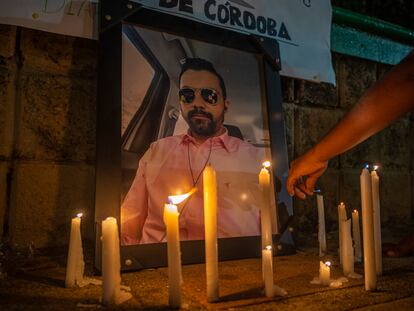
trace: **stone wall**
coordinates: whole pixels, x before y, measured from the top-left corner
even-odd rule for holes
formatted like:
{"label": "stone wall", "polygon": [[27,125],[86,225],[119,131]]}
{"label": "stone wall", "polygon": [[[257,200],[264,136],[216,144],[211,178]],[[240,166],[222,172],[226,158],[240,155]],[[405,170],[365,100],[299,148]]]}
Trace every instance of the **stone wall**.
{"label": "stone wall", "polygon": [[83,231],[89,239],[93,237],[94,171],[95,148],[96,72],[98,44],[94,41],[52,34],[18,27],[0,25],[0,198],[0,228],[4,228],[4,237],[9,238],[12,244],[18,248],[25,248],[32,243],[38,248],[63,245],[67,243],[71,218],[79,211],[85,212]]}
{"label": "stone wall", "polygon": [[[67,243],[70,223],[69,219],[79,211],[86,213],[83,222],[84,235],[93,240],[94,169],[95,149],[97,62],[98,42],[58,35],[12,26],[0,25],[0,228],[4,228],[3,237],[19,248],[24,248],[32,243],[39,248],[63,245]],[[336,206],[339,201],[345,201],[350,208],[359,208],[359,172],[364,162],[381,162],[382,189],[381,193],[383,222],[388,224],[412,220],[413,166],[413,118],[407,117],[345,154],[337,157],[330,162],[328,171],[320,180],[319,186],[325,194],[328,230],[336,229]],[[283,82],[285,115],[290,159],[300,155],[321,138],[358,99],[365,90],[385,73],[387,66],[340,55],[334,55],[334,64],[337,76],[337,87],[284,78]],[[302,231],[316,231],[316,212],[314,198],[303,202],[295,201],[296,227]]]}
{"label": "stone wall", "polygon": [[[381,166],[379,173],[381,180],[381,213],[383,226],[389,228],[397,228],[402,225],[412,223],[414,214],[413,203],[414,177],[413,172],[414,142],[413,138],[414,120],[414,113],[411,113],[381,132],[375,135],[351,150],[331,160],[327,171],[319,180],[317,185],[324,194],[328,230],[337,230],[337,204],[342,201],[346,203],[349,215],[354,208],[360,210],[359,177],[362,168],[365,163],[373,164],[377,163]],[[325,83],[317,84],[287,78],[283,78],[284,88],[285,119],[287,124],[289,160],[299,156],[324,136],[331,127],[356,103],[363,93],[389,70],[391,66],[380,64],[343,55],[333,54],[333,63],[336,74],[336,87]],[[305,201],[295,200],[294,204],[296,216],[295,223],[296,230],[317,232],[317,221],[316,198],[312,198]]]}

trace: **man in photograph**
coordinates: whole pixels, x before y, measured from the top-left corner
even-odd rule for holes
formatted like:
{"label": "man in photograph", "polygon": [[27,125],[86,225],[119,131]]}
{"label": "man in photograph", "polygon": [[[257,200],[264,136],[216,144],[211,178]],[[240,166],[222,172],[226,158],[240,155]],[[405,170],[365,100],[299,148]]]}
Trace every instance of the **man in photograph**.
{"label": "man in photograph", "polygon": [[227,128],[223,124],[226,111],[231,107],[227,95],[224,80],[209,61],[198,58],[190,58],[183,64],[179,79],[179,97],[181,114],[188,125],[187,134],[166,137],[154,142],[140,160],[136,175],[121,207],[121,239],[123,245],[166,242],[166,230],[163,218],[164,206],[168,201],[168,196],[186,193],[195,187],[197,191],[185,201],[178,205],[180,234],[180,240],[195,240],[204,239],[203,183],[202,174],[205,167],[210,164],[217,172],[217,191],[218,195],[217,228],[219,238],[260,235],[260,219],[258,175],[264,158],[264,152],[239,138],[229,135]]}

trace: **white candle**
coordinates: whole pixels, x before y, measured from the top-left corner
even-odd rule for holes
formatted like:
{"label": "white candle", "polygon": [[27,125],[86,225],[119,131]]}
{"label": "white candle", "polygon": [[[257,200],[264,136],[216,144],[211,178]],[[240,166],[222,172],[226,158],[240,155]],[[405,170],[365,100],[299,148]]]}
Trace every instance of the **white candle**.
{"label": "white candle", "polygon": [[361,253],[362,255],[361,246],[360,228],[359,219],[359,213],[356,209],[352,213],[352,231],[354,243],[354,250],[355,260],[356,262],[360,262],[362,258]]}
{"label": "white candle", "polygon": [[218,300],[219,296],[218,271],[218,260],[217,237],[217,194],[216,173],[212,166],[209,165],[204,169],[203,176],[204,206],[205,243],[206,267],[207,291],[207,298],[208,302],[213,302]]}
{"label": "white candle", "polygon": [[120,262],[119,239],[117,221],[114,217],[107,217],[102,223],[102,266],[103,288],[103,294],[102,299],[104,305],[113,304],[111,303],[120,304],[120,286],[121,282],[120,271]]}
{"label": "white candle", "polygon": [[346,276],[352,275],[354,271],[354,253],[352,244],[351,229],[351,220],[349,219],[350,220],[343,221],[341,225],[342,227],[342,250],[343,260],[342,264],[343,270],[343,274]]}
{"label": "white candle", "polygon": [[267,245],[262,251],[262,265],[264,278],[265,288],[265,293],[266,297],[273,297],[274,295],[273,271],[273,260],[272,247],[271,245]]}
{"label": "white candle", "polygon": [[340,262],[342,265],[343,261],[342,242],[342,228],[341,223],[347,219],[346,210],[345,204],[342,201],[339,206],[338,204],[338,222],[339,240],[339,254]]}
{"label": "white candle", "polygon": [[169,304],[171,308],[179,308],[181,305],[181,292],[180,288],[182,276],[181,271],[181,263],[179,233],[179,214],[177,210],[177,206],[173,204],[165,204],[164,213],[164,219],[166,226],[167,237],[168,259],[169,292]]}
{"label": "white candle", "polygon": [[376,171],[377,166],[375,166],[373,171],[371,172],[372,192],[373,216],[374,229],[375,251],[376,273],[378,275],[382,275],[382,253],[381,225],[380,208],[379,185],[379,177]]}
{"label": "white candle", "polygon": [[363,238],[364,260],[365,288],[367,290],[376,290],[376,272],[375,255],[374,234],[373,221],[372,198],[371,178],[367,168],[364,168],[360,176],[361,197],[362,215]]}
{"label": "white candle", "polygon": [[65,284],[66,287],[73,287],[81,284],[83,280],[84,268],[84,262],[82,245],[81,232],[81,221],[82,213],[78,213],[77,217],[72,218],[71,223],[70,239],[69,244],[69,249],[68,253],[66,273]]}
{"label": "white candle", "polygon": [[328,261],[324,263],[321,261],[320,260],[319,278],[321,284],[324,285],[330,285],[330,267],[331,263]]}
{"label": "white candle", "polygon": [[262,244],[262,248],[264,248],[268,245],[273,245],[272,240],[272,232],[271,217],[270,194],[271,194],[270,189],[270,174],[267,168],[270,167],[270,162],[267,161],[263,163],[263,167],[259,174],[259,183],[261,190],[261,222]]}
{"label": "white candle", "polygon": [[325,224],[324,205],[323,196],[319,194],[316,195],[317,200],[318,214],[318,223],[319,227],[318,230],[319,250],[319,256],[321,257],[325,255],[327,251],[326,246],[326,235]]}

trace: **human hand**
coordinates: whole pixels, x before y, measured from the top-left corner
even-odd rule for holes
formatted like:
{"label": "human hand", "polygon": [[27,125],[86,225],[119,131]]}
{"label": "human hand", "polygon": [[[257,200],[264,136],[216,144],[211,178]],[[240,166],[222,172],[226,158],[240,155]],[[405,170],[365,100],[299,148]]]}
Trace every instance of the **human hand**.
{"label": "human hand", "polygon": [[[293,161],[292,160],[291,166],[287,180],[286,184],[288,193],[292,196],[296,195],[299,199],[305,199],[307,195],[312,195],[314,190],[314,186],[317,180],[325,171],[328,165],[328,161],[324,161],[317,158],[312,151],[308,151],[307,153]],[[304,181],[303,177],[307,177]]]}

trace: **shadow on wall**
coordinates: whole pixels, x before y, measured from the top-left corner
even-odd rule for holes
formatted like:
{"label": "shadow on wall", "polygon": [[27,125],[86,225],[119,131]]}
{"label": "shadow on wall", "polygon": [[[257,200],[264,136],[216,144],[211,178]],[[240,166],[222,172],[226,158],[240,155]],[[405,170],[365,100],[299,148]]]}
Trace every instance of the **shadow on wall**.
{"label": "shadow on wall", "polygon": [[15,147],[13,160],[15,168],[13,172],[10,206],[9,231],[12,245],[16,248],[25,249],[31,244],[36,248],[60,246],[68,244],[71,218],[81,211],[85,214],[82,225],[83,237],[94,241],[94,186],[96,86],[96,77],[97,41],[75,38],[27,29],[19,28],[20,33],[17,53],[22,54],[22,63],[19,64],[17,86]]}
{"label": "shadow on wall", "polygon": [[[53,218],[56,224],[49,233],[49,240],[48,245],[53,245],[56,238],[54,233],[59,232],[59,226],[64,226],[66,234],[60,244],[65,244],[69,242],[70,219],[78,213],[83,213],[82,222],[82,236],[90,241],[95,241],[94,226],[95,167],[96,105],[97,74],[95,69],[97,65],[92,56],[97,56],[97,45],[96,41],[75,38],[71,43],[72,53],[71,63],[68,72],[68,96],[67,101],[62,102],[63,106],[65,124],[59,152],[61,157],[65,158],[66,163],[58,166],[57,181],[58,187],[54,204],[55,208]],[[76,60],[86,53],[90,63],[80,63]]]}

